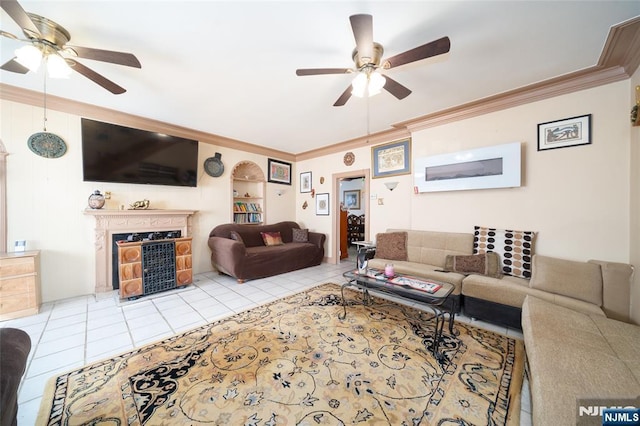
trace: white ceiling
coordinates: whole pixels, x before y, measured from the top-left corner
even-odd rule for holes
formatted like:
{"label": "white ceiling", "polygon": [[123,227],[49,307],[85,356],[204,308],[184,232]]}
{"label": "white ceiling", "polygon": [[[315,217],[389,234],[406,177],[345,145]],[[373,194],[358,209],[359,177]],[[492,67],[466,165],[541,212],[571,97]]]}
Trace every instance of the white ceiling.
{"label": "white ceiling", "polygon": [[[21,1],[22,8],[58,22],[72,34],[71,44],[134,53],[142,64],[142,70],[88,60],[81,62],[127,89],[123,95],[114,95],[77,73],[67,80],[47,80],[47,93],[295,154],[385,130],[396,123],[596,65],[611,26],[640,15],[640,1],[299,1],[94,1]],[[374,40],[384,45],[386,58],[447,35],[451,39],[451,53],[389,70],[388,75],[414,92],[402,101],[385,92],[368,100],[352,97],[344,107],[331,106],[350,83],[352,75],[295,76],[296,68],[347,68],[353,66],[350,56],[355,44],[348,16],[360,13],[373,14]],[[0,82],[42,92],[44,73],[21,75],[0,70]],[[0,43],[2,63],[10,59],[20,43],[4,37]],[[0,29],[22,36],[20,29],[4,12],[0,11]]]}

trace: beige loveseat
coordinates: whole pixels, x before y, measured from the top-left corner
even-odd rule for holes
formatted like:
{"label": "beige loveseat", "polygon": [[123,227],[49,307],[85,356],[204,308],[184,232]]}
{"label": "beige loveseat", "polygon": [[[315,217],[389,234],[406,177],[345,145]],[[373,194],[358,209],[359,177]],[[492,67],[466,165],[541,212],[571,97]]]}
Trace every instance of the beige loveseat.
{"label": "beige loveseat", "polygon": [[628,323],[630,319],[630,292],[634,271],[631,265],[613,262],[594,261],[582,262],[538,255],[533,256],[531,267],[532,275],[530,280],[506,275],[500,277],[440,271],[450,266],[447,255],[468,257],[473,251],[473,234],[388,229],[388,233],[406,232],[406,260],[389,259],[378,257],[369,261],[370,267],[381,268],[388,263],[393,263],[396,271],[454,283],[461,298],[465,315],[522,328],[529,367],[534,425],[575,424],[579,402],[598,400],[604,405],[617,405],[640,396],[640,326]]}

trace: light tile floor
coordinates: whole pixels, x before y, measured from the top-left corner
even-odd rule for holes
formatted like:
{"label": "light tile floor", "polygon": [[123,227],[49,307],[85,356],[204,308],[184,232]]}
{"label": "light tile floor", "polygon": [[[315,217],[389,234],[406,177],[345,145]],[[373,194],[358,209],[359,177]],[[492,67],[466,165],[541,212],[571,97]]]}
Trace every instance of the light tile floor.
{"label": "light tile floor", "polygon": [[[32,342],[27,368],[19,390],[19,403],[18,426],[34,426],[45,384],[49,378],[58,374],[144,345],[277,299],[326,282],[343,283],[342,272],[353,268],[354,262],[346,259],[339,265],[325,264],[268,278],[250,281],[240,285],[232,278],[211,272],[194,276],[194,284],[185,289],[160,294],[133,301],[120,302],[115,292],[98,297],[90,295],[43,304],[39,314],[9,321],[0,322],[0,327],[14,327],[23,329],[30,335]],[[522,339],[521,332],[468,318],[461,314],[455,319]],[[531,425],[529,382],[525,379],[522,392],[521,415],[520,425]]]}

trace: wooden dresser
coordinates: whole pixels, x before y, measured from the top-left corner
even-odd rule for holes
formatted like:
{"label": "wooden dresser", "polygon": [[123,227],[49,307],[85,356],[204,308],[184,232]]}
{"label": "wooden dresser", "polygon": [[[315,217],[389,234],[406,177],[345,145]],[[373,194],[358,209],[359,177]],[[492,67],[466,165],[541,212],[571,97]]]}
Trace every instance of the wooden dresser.
{"label": "wooden dresser", "polygon": [[41,300],[40,279],[40,251],[25,251],[27,252],[0,253],[0,320],[6,320],[35,314],[39,312]]}

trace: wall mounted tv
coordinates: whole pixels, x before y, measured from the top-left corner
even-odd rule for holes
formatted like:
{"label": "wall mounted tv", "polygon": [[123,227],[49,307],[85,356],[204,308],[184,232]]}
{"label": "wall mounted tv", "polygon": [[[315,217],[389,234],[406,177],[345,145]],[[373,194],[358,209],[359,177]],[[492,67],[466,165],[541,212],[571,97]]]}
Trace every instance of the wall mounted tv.
{"label": "wall mounted tv", "polygon": [[146,131],[82,118],[81,122],[82,134],[83,181],[163,185],[197,187],[198,141]]}

